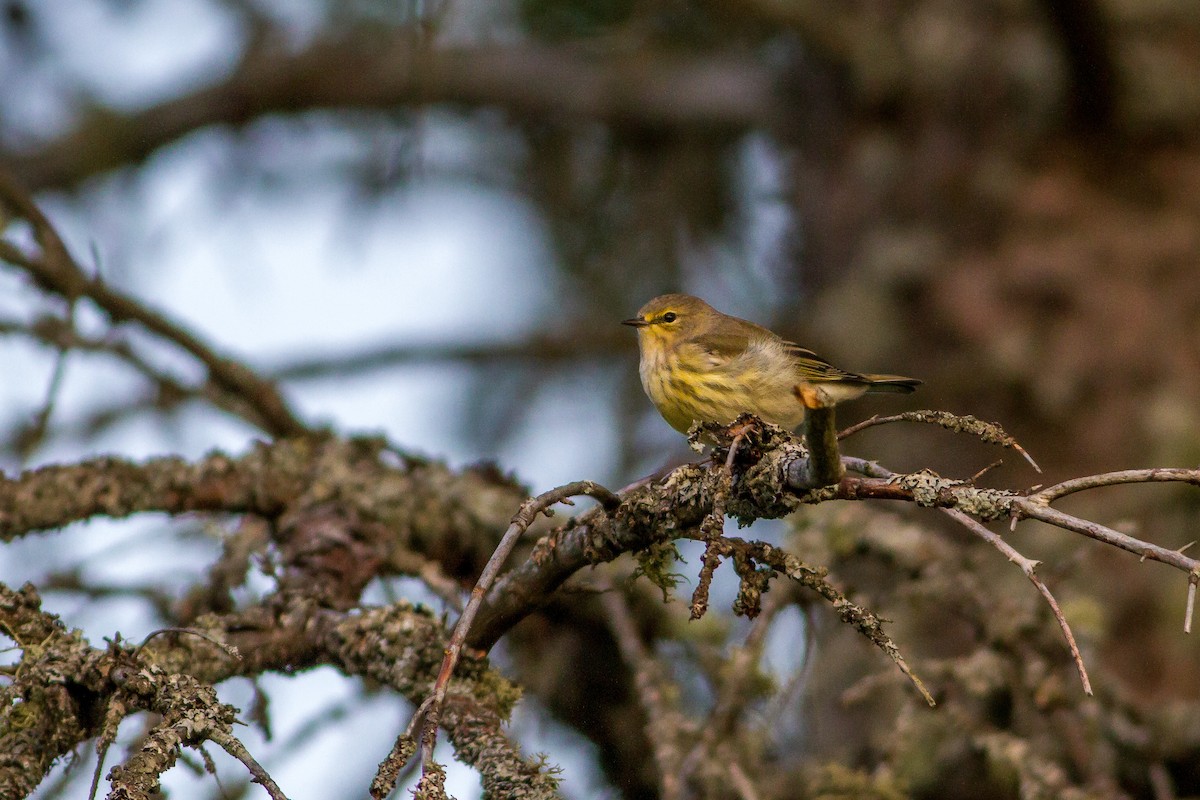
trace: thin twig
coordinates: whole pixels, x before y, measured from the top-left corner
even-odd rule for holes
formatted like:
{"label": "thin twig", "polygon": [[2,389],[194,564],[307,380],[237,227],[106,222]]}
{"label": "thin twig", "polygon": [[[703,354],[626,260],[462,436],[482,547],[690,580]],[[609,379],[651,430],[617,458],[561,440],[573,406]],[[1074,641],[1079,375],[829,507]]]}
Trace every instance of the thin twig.
{"label": "thin twig", "polygon": [[1141,540],[1094,522],[1076,517],[1045,505],[1041,502],[1030,498],[1016,497],[1011,502],[1011,508],[1014,514],[1023,518],[1035,519],[1068,530],[1076,532],[1127,551],[1140,557],[1171,565],[1189,573],[1200,568],[1200,560],[1187,557],[1177,550],[1173,550]]}
{"label": "thin twig", "polygon": [[104,763],[110,746],[108,742],[103,742],[97,749],[97,763],[95,768],[93,774],[88,796],[88,800],[95,800],[103,770]]}
{"label": "thin twig", "polygon": [[1189,577],[1189,584],[1187,594],[1184,629],[1185,633],[1191,633],[1197,589],[1197,584],[1200,580],[1200,576],[1194,571]]}
{"label": "thin twig", "polygon": [[56,350],[54,366],[43,403],[36,414],[30,427],[23,432],[22,440],[19,444],[22,455],[27,458],[41,442],[45,438],[63,382],[69,349],[60,345]]}
{"label": "thin twig", "polygon": [[485,595],[522,535],[538,515],[553,505],[575,496],[589,496],[599,501],[607,513],[615,510],[621,503],[620,497],[604,487],[592,481],[577,481],[546,492],[523,503],[497,546],[472,590],[470,597],[452,632],[432,693],[432,701],[428,706],[421,738],[422,764],[431,764],[441,711],[449,682],[472,624]]}
{"label": "thin twig", "polygon": [[1093,692],[1084,662],[1070,627],[1057,602],[1048,588],[1036,573],[1036,569],[1040,562],[1023,556],[1002,538],[973,518],[956,509],[940,509],[947,515],[990,544],[998,550],[1011,562],[1017,565],[1038,590],[1046,601],[1059,625],[1066,640],[1083,685],[1084,692],[1091,697]]}
{"label": "thin twig", "polygon": [[1028,496],[1029,502],[1045,505],[1073,493],[1099,487],[1135,483],[1162,482],[1182,482],[1200,486],[1200,469],[1162,468],[1152,468],[1117,471],[1068,480],[1043,489]]}
{"label": "thin twig", "polygon": [[223,731],[211,731],[207,737],[219,745],[230,755],[243,763],[251,774],[254,782],[263,786],[273,800],[288,800],[283,792],[266,771],[253,757],[241,742],[236,738]]}
{"label": "thin twig", "polygon": [[172,627],[166,627],[150,632],[135,650],[135,657],[155,637],[167,633],[186,634],[196,636],[211,642],[231,657],[239,660],[242,658],[237,648],[225,642],[220,641],[208,633],[194,628]]}
{"label": "thin twig", "polygon": [[982,476],[1004,464],[1002,458],[986,466],[967,479],[966,483],[970,485],[975,485]]}

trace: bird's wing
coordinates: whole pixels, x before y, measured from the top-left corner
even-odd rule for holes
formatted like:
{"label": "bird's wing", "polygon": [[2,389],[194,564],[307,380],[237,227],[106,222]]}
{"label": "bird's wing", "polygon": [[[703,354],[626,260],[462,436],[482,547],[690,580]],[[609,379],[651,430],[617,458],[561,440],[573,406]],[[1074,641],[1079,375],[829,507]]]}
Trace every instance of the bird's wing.
{"label": "bird's wing", "polygon": [[715,363],[727,363],[748,353],[753,342],[775,341],[792,360],[798,381],[865,381],[864,376],[837,368],[812,351],[780,337],[769,330],[743,320],[737,320],[737,326],[726,326],[726,330],[720,332],[710,331],[693,338],[689,342],[699,349]]}
{"label": "bird's wing", "polygon": [[735,317],[723,316],[721,320],[721,330],[708,329],[692,338],[691,343],[702,350],[715,362],[728,362],[748,354],[753,343],[773,340],[786,345],[784,341],[771,331],[752,322]]}
{"label": "bird's wing", "polygon": [[729,331],[727,332],[708,332],[695,337],[690,341],[702,350],[716,361],[725,362],[736,358],[747,352],[751,342],[751,337],[744,331]]}
{"label": "bird's wing", "polygon": [[814,352],[784,339],[783,343],[786,351],[794,360],[797,372],[802,380],[861,381],[865,380],[864,376],[835,367]]}

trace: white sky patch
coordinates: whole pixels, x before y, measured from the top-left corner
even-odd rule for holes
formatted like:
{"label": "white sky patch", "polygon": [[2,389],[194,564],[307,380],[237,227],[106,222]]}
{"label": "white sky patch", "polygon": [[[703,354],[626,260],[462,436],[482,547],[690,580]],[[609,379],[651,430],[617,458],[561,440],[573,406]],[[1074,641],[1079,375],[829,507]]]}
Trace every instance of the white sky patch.
{"label": "white sky patch", "polygon": [[[242,40],[240,25],[232,15],[219,12],[219,5],[205,0],[153,0],[149,2],[127,3],[44,0],[39,5],[39,23],[44,26],[50,38],[58,41],[58,57],[61,68],[96,94],[102,102],[125,110],[142,107],[213,81],[215,75],[231,70],[239,54]],[[89,43],[85,48],[77,44],[84,39]]]}

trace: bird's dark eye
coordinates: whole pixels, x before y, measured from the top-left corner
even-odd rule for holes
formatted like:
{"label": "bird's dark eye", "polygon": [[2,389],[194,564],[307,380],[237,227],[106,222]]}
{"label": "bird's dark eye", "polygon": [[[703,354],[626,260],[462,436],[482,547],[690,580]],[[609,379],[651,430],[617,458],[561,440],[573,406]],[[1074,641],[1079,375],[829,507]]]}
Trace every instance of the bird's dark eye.
{"label": "bird's dark eye", "polygon": [[662,316],[662,320],[667,323],[671,323],[677,320],[677,314],[674,312],[668,312]]}

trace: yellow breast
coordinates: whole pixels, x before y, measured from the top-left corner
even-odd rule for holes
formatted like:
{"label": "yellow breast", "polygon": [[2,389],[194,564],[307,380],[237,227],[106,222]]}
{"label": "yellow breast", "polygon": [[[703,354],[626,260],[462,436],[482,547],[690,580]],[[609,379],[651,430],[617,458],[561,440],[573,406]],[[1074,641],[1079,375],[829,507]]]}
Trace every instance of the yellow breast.
{"label": "yellow breast", "polygon": [[721,360],[697,347],[685,345],[673,347],[664,345],[649,337],[639,337],[641,354],[640,375],[646,393],[666,421],[677,430],[685,432],[696,422],[730,423],[744,412],[753,413],[770,422],[792,429],[803,420],[804,409],[791,392],[791,377],[772,374],[758,363],[759,354],[751,352],[732,360]]}

